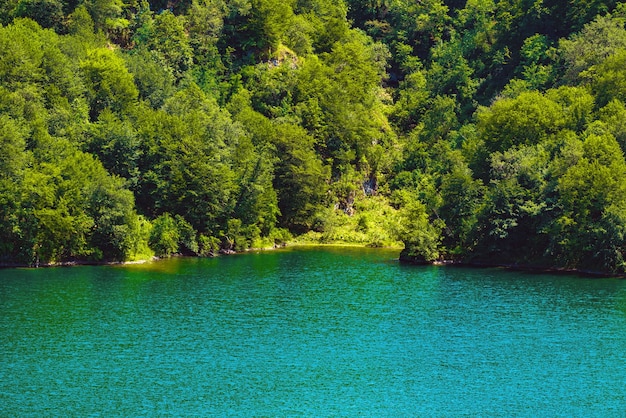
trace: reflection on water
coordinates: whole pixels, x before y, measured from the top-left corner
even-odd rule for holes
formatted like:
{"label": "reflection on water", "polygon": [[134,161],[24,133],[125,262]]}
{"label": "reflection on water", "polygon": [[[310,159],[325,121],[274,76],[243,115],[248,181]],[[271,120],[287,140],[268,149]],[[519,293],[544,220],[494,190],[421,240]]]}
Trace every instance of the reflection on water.
{"label": "reflection on water", "polygon": [[448,416],[469,415],[620,416],[626,409],[626,282],[620,280],[525,274],[494,269],[404,266],[397,263],[395,251],[330,247],[293,249],[210,259],[174,259],[145,265],[0,271],[0,416],[111,416]]}

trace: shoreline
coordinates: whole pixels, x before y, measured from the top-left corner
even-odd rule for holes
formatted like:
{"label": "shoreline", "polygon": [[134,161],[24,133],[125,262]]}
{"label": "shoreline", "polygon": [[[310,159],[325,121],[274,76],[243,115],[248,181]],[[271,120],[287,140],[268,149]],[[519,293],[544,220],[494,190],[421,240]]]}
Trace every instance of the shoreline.
{"label": "shoreline", "polygon": [[[5,269],[19,268],[29,269],[82,266],[115,266],[138,265],[175,258],[186,257],[197,258],[202,257],[206,258],[242,254],[252,252],[271,251],[289,248],[306,247],[331,247],[385,249],[403,251],[403,246],[374,246],[362,243],[336,242],[331,243],[305,242],[292,241],[281,245],[258,248],[251,248],[241,251],[221,251],[211,256],[198,256],[179,254],[175,254],[169,257],[160,257],[152,256],[151,258],[128,261],[67,261],[55,263],[47,263],[34,266],[26,264],[12,263],[0,263],[0,270]],[[405,255],[401,252],[398,257],[399,262],[406,265],[421,266],[461,267],[470,268],[495,268],[525,272],[533,274],[575,275],[583,277],[626,279],[626,273],[611,273],[599,271],[555,267],[537,266],[520,264],[461,261],[448,259],[429,261],[419,259]]]}
{"label": "shoreline", "polygon": [[144,259],[128,261],[100,261],[78,260],[49,263],[42,263],[35,266],[26,264],[14,263],[0,263],[0,269],[23,268],[30,269],[62,267],[85,266],[104,266],[127,265],[134,265],[143,264],[160,260],[162,259],[157,257],[153,257],[150,259]]}
{"label": "shoreline", "polygon": [[626,279],[626,273],[613,273],[590,270],[585,270],[560,267],[535,266],[527,264],[493,263],[450,260],[440,260],[430,261],[420,260],[405,256],[401,254],[399,258],[399,262],[407,265],[424,266],[465,267],[463,268],[489,269],[487,268],[504,269],[512,271],[526,272],[532,274],[576,275],[581,277],[600,278],[609,278]]}
{"label": "shoreline", "polygon": [[241,251],[220,251],[215,254],[209,256],[174,254],[168,257],[161,257],[153,256],[148,259],[143,259],[128,261],[100,261],[80,260],[66,261],[51,263],[42,263],[35,266],[33,265],[18,263],[0,262],[0,270],[4,269],[19,268],[30,269],[79,266],[113,266],[136,265],[144,264],[164,260],[171,258],[187,257],[196,258],[202,257],[209,258],[241,254],[245,254],[251,252],[270,251],[288,248],[303,247],[332,247],[386,249],[396,249],[400,251],[404,248],[400,246],[374,246],[362,243],[337,242],[327,243],[292,241],[284,244],[257,248],[251,248]]}

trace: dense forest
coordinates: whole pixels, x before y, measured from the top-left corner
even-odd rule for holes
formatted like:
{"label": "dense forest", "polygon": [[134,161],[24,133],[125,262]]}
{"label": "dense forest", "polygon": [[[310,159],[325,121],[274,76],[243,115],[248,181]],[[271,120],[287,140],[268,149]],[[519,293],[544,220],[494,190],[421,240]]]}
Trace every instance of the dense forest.
{"label": "dense forest", "polygon": [[377,246],[403,241],[406,257],[424,261],[453,260],[626,273],[626,3],[602,0],[286,0],[4,0],[0,6],[0,263],[34,265],[66,261],[131,260],[177,253],[203,255],[283,243],[295,237],[316,242],[357,242]]}

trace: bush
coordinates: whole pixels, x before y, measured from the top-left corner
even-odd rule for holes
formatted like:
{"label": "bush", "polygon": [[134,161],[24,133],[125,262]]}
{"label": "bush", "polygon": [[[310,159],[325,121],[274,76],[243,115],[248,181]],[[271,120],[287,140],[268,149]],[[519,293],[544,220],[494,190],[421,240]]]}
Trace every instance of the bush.
{"label": "bush", "polygon": [[220,241],[217,237],[209,236],[202,234],[198,237],[199,250],[198,254],[202,256],[210,256],[215,255],[219,251],[220,245]]}
{"label": "bush", "polygon": [[149,242],[150,247],[158,257],[168,257],[178,252],[179,248],[180,235],[178,226],[174,218],[172,218],[167,212],[154,220]]}

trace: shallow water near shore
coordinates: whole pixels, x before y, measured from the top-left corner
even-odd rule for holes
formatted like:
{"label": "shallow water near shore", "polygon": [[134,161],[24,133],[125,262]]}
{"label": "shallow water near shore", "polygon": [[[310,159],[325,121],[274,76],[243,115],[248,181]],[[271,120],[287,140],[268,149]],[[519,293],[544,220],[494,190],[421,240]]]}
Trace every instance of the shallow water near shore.
{"label": "shallow water near shore", "polygon": [[299,247],[209,259],[180,258],[139,265],[0,270],[0,416],[477,416],[621,416],[626,409],[626,281],[441,266],[408,266],[397,263],[398,250],[334,247],[313,248]]}

